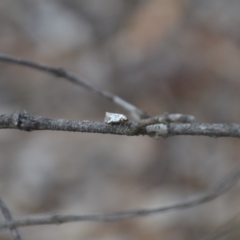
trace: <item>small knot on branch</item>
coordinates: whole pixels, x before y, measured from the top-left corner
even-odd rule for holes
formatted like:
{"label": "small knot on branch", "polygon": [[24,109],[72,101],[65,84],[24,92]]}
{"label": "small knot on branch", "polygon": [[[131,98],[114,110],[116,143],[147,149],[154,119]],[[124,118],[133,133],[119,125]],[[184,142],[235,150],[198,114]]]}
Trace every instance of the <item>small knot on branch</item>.
{"label": "small knot on branch", "polygon": [[34,117],[30,115],[27,111],[24,110],[23,113],[19,113],[18,125],[18,129],[25,131],[31,132],[32,131],[36,129],[39,124],[39,123],[35,121]]}
{"label": "small knot on branch", "polygon": [[[132,132],[133,135],[138,133],[144,128],[151,125],[161,125],[161,127],[165,125],[167,131],[168,127],[167,125],[171,123],[192,123],[195,119],[195,117],[191,115],[181,114],[177,113],[171,114],[165,113],[162,115],[158,115],[150,118],[139,120],[141,121],[137,122],[136,126]],[[163,135],[161,134],[159,135],[163,136],[167,133],[163,133]]]}

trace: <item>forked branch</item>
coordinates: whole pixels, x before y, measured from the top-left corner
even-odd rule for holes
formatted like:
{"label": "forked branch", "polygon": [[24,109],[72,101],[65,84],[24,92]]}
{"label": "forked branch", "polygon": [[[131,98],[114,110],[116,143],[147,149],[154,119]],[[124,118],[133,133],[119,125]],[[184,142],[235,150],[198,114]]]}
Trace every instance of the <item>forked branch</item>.
{"label": "forked branch", "polygon": [[[3,215],[6,221],[11,221],[13,220],[12,215],[10,211],[2,199],[0,197],[0,208]],[[21,237],[16,227],[15,228],[14,226],[9,228],[11,231],[12,235],[14,239],[15,240],[21,240]]]}
{"label": "forked branch", "polygon": [[142,119],[149,117],[149,115],[145,112],[123,99],[118,96],[111,93],[110,92],[98,89],[90,85],[81,77],[73,73],[62,68],[52,67],[47,65],[41,64],[28,60],[27,60],[20,58],[3,54],[0,53],[0,61],[23,66],[27,67],[41,71],[46,72],[55,76],[63,78],[85,89],[86,90],[101,96],[107,99],[117,105],[118,105],[129,112],[132,116],[133,118],[137,120]]}

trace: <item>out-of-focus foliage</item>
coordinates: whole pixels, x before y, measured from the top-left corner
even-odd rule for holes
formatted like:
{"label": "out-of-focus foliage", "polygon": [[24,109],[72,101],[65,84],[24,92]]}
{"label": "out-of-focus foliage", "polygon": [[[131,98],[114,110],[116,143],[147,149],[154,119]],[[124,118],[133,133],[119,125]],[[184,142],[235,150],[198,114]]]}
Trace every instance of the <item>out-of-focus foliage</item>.
{"label": "out-of-focus foliage", "polygon": [[[152,115],[168,112],[180,112],[195,115],[198,122],[239,122],[240,116],[237,105],[240,101],[240,47],[240,1],[236,0],[83,0],[24,0],[20,1],[8,0],[0,0],[0,52],[14,55],[55,66],[61,66],[83,76],[89,84],[112,92],[126,99]],[[156,140],[145,137],[135,138],[72,133],[38,132],[29,133],[5,130],[0,132],[0,194],[15,215],[24,215],[49,211],[75,213],[95,213],[158,206],[180,200],[205,189],[225,175],[239,160],[239,151],[238,140],[226,139],[212,139],[196,137],[178,137],[167,140]],[[210,234],[238,214],[240,192],[236,189],[212,203],[190,210],[163,215],[114,223],[78,223],[59,226],[48,226],[20,229],[23,239],[72,239],[199,239]],[[106,111],[126,114],[123,110],[98,96],[93,95],[62,79],[21,67],[0,63],[0,110],[2,114],[24,109],[33,114],[61,118],[103,120]],[[11,235],[6,232],[1,234],[1,239],[10,239]],[[231,239],[239,239],[239,233],[231,234]],[[237,229],[234,221],[233,232]]]}

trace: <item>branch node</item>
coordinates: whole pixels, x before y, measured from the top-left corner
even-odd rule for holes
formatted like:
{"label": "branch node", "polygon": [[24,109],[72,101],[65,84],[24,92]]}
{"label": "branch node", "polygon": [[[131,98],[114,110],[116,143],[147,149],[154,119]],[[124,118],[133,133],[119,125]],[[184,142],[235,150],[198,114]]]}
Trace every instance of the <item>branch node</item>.
{"label": "branch node", "polygon": [[16,111],[12,114],[12,124],[16,127],[18,127],[19,126],[20,112]]}
{"label": "branch node", "polygon": [[155,125],[150,125],[146,127],[147,131],[149,135],[150,136],[155,137],[157,140],[161,135],[161,137],[166,138],[169,136],[169,131],[168,124],[153,124]]}
{"label": "branch node", "polygon": [[33,125],[36,125],[37,124],[32,121],[31,120],[31,116],[28,112],[24,110],[23,113],[19,113],[18,125],[18,129],[25,131],[31,132],[32,131],[37,127]]}

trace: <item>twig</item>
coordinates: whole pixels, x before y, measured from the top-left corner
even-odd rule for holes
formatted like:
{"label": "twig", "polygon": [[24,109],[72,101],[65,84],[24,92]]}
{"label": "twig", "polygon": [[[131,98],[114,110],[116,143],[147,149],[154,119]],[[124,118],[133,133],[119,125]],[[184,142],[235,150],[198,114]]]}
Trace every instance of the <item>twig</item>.
{"label": "twig", "polygon": [[[199,123],[179,123],[157,124],[149,125],[144,127],[139,130],[139,122],[131,121],[127,121],[118,125],[118,124],[113,125],[102,122],[84,121],[80,121],[61,119],[57,119],[38,116],[31,115],[26,112],[21,113],[16,111],[15,113],[8,115],[0,115],[0,129],[17,129],[25,131],[46,130],[66,131],[75,132],[84,132],[93,133],[110,134],[132,136],[145,135],[153,137],[168,137],[180,135],[205,136],[214,137],[233,137],[240,138],[240,124],[221,124]],[[137,128],[139,131],[135,132]]]}
{"label": "twig", "polygon": [[197,196],[193,196],[188,200],[156,208],[148,209],[142,209],[123,212],[118,212],[110,214],[86,215],[62,215],[58,214],[50,215],[41,215],[29,216],[16,219],[6,222],[0,222],[0,230],[6,229],[14,227],[19,227],[39,225],[52,224],[60,224],[72,222],[85,222],[89,221],[93,222],[100,221],[105,222],[112,221],[116,221],[138,217],[142,217],[151,215],[156,214],[163,213],[190,208],[209,202],[217,198],[225,193],[233,187],[240,178],[240,164],[234,168],[234,169],[227,177],[214,186],[208,190]]}
{"label": "twig", "polygon": [[190,115],[182,114],[175,114],[163,113],[165,114],[161,115],[145,119],[138,121],[136,128],[134,131],[134,133],[136,133],[140,132],[143,128],[147,126],[156,124],[161,123],[167,124],[170,123],[192,123],[195,119],[195,117]]}
{"label": "twig", "polygon": [[31,68],[52,74],[52,75],[66,79],[73,83],[78,85],[87,90],[91,92],[101,96],[122,107],[124,109],[131,113],[132,117],[137,120],[142,119],[149,117],[149,115],[145,112],[123,99],[118,96],[111,93],[110,92],[101,90],[91,86],[81,77],[62,68],[52,67],[47,65],[41,64],[28,60],[27,60],[20,58],[3,54],[0,53],[0,61],[23,66]]}
{"label": "twig", "polygon": [[[0,205],[1,211],[4,217],[4,218],[8,221],[6,222],[11,221],[13,220],[12,217],[11,213],[5,204],[4,202],[0,197]],[[10,227],[11,232],[14,239],[17,240],[21,240],[21,237],[16,227],[12,226],[13,227]]]}

